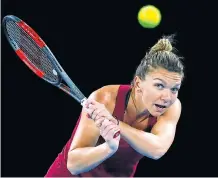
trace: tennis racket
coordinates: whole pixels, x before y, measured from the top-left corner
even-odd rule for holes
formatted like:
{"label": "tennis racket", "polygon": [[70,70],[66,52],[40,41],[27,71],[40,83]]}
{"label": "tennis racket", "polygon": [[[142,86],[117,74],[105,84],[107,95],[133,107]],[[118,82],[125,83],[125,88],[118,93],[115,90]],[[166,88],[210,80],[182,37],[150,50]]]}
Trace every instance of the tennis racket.
{"label": "tennis racket", "polygon": [[[3,18],[2,22],[5,36],[12,47],[15,51],[17,55],[36,75],[47,82],[57,87],[72,97],[83,106],[87,99],[63,69],[51,51],[46,44],[36,32],[26,23],[24,21],[13,15],[8,15]],[[117,132],[114,134],[114,138],[118,136],[121,132]],[[63,81],[66,83],[64,85]]]}

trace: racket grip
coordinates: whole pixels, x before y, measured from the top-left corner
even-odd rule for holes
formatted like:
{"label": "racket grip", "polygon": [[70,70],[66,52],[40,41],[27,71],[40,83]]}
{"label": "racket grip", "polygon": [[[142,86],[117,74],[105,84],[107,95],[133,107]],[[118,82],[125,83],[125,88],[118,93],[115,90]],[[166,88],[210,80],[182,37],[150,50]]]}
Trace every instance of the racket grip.
{"label": "racket grip", "polygon": [[120,131],[118,131],[114,134],[113,138],[115,138],[119,136],[120,135]]}
{"label": "racket grip", "polygon": [[84,106],[87,100],[87,98],[85,98],[81,100],[80,103],[81,105],[88,114],[88,112],[87,110]]}
{"label": "racket grip", "polygon": [[[83,98],[85,99],[81,100],[80,104],[84,107],[84,110],[88,113],[86,108],[84,106],[86,102],[87,98]],[[120,131],[119,131],[115,132],[115,133],[113,137],[114,138],[118,137],[120,135]]]}

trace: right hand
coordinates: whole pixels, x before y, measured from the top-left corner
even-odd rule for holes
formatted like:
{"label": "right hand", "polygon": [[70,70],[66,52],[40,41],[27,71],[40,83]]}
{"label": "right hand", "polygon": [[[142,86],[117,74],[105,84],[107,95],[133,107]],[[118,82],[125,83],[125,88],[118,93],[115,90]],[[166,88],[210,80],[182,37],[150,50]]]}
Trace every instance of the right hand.
{"label": "right hand", "polygon": [[118,125],[117,124],[118,121],[116,119],[112,119],[111,121],[112,116],[106,108],[104,104],[98,103],[97,101],[93,100],[87,100],[84,104],[84,106],[88,115],[89,118],[93,119],[93,120],[98,128],[100,129],[100,134],[105,140],[109,147],[112,151],[117,151],[118,147],[119,147],[120,135],[120,129]]}
{"label": "right hand", "polygon": [[98,128],[99,126],[100,131],[100,135],[104,138],[109,147],[112,151],[117,151],[118,147],[119,147],[120,135],[120,134],[116,137],[114,139],[114,134],[120,131],[120,129],[118,125],[112,122],[107,119],[103,119],[105,120],[100,124],[102,125],[97,125]]}

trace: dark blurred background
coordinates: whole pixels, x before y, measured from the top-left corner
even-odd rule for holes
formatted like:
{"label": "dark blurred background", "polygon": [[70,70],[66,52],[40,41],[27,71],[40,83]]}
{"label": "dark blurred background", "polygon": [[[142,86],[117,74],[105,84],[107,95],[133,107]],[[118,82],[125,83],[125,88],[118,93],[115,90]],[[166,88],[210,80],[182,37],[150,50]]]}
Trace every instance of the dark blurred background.
{"label": "dark blurred background", "polygon": [[[5,15],[14,14],[23,20],[39,33],[70,77],[87,97],[93,90],[108,84],[127,84],[131,82],[136,68],[148,49],[155,44],[162,35],[176,34],[176,46],[179,55],[185,56],[186,78],[179,94],[183,109],[178,126],[174,143],[166,155],[159,160],[155,161],[145,157],[141,160],[135,176],[139,177],[154,176],[217,176],[216,164],[211,162],[218,159],[215,147],[216,139],[211,138],[216,135],[215,129],[211,129],[215,124],[216,111],[215,88],[216,81],[210,82],[212,76],[216,75],[216,71],[211,67],[215,65],[216,42],[215,23],[212,9],[213,5],[208,2],[193,4],[186,1],[129,0],[111,1],[52,1],[40,0],[36,1],[22,0],[2,0],[2,19]],[[8,43],[2,30],[1,34],[2,44],[2,85],[1,89],[2,93],[2,176],[13,176],[19,177],[23,176],[36,177],[44,176],[47,170],[70,137],[82,107],[74,100],[66,94],[35,76],[18,58]],[[162,21],[156,29],[146,29],[141,27],[137,20],[137,14],[140,8],[148,4],[152,4],[159,8],[162,14]],[[215,104],[210,103],[214,100]],[[196,109],[193,115],[194,107]]]}

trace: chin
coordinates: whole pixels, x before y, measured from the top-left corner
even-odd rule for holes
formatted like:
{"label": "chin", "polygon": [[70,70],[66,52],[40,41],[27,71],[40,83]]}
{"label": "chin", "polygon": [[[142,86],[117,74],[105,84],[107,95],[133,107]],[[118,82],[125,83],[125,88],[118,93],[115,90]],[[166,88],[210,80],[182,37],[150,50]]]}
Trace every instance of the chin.
{"label": "chin", "polygon": [[166,108],[161,111],[158,111],[155,107],[151,107],[149,111],[150,114],[155,117],[158,117],[162,115],[166,112]]}
{"label": "chin", "polygon": [[151,112],[151,115],[154,117],[158,117],[162,115],[162,113],[156,112]]}
{"label": "chin", "polygon": [[165,111],[163,112],[151,111],[150,114],[155,117],[158,117],[162,115]]}

